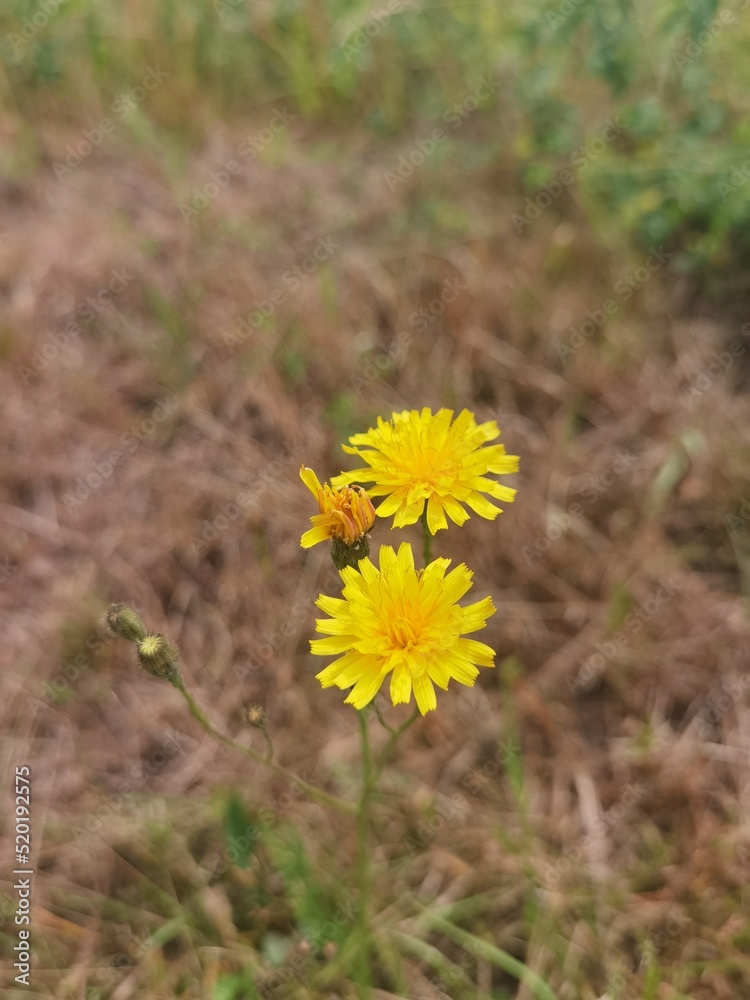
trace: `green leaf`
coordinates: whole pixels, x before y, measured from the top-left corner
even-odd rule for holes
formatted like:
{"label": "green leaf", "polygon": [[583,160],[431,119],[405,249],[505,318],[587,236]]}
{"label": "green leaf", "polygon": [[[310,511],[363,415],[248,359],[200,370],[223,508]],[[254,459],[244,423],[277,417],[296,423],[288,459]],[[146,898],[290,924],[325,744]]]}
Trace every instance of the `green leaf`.
{"label": "green leaf", "polygon": [[248,970],[223,976],[216,984],[212,996],[212,1000],[260,1000],[252,976]]}
{"label": "green leaf", "polygon": [[508,953],[471,933],[432,913],[425,911],[420,919],[459,944],[471,954],[490,962],[528,986],[532,990],[532,995],[540,1000],[557,1000],[552,990],[539,975],[523,963]]}
{"label": "green leaf", "polygon": [[619,582],[614,585],[609,601],[607,611],[606,630],[608,634],[614,633],[623,623],[633,608],[634,604],[633,598],[625,584]]}
{"label": "green leaf", "polygon": [[258,838],[259,828],[253,821],[240,798],[232,792],[227,801],[224,816],[224,829],[227,846],[230,856],[238,867],[243,869],[248,867],[252,849]]}

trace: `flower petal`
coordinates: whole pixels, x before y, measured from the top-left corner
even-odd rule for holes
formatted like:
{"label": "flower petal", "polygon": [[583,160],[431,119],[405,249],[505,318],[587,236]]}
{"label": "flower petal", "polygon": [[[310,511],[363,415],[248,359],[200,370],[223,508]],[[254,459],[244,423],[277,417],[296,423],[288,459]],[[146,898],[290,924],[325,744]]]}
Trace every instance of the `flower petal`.
{"label": "flower petal", "polygon": [[359,711],[372,701],[382,685],[383,677],[377,674],[370,674],[362,677],[355,685],[349,695],[345,700],[345,703],[352,704]]}
{"label": "flower petal", "polygon": [[304,532],[300,541],[300,546],[307,549],[320,542],[329,540],[331,536],[327,530],[321,527],[313,527]]}
{"label": "flower petal", "polygon": [[429,711],[434,710],[437,706],[437,701],[435,691],[432,682],[426,673],[419,678],[413,677],[412,681],[415,697],[420,712],[423,716]]}
{"label": "flower petal", "polygon": [[300,469],[300,478],[317,500],[318,494],[322,491],[322,487],[315,473],[312,469],[302,465]]}
{"label": "flower petal", "polygon": [[409,703],[411,698],[412,686],[411,674],[405,662],[394,668],[391,676],[390,689],[391,700],[393,705],[404,703]]}
{"label": "flower petal", "polygon": [[427,511],[427,522],[429,531],[434,535],[439,530],[448,527],[443,504],[434,493],[428,500]]}
{"label": "flower petal", "polygon": [[497,507],[480,494],[472,491],[466,498],[466,502],[469,507],[481,516],[493,521],[498,514],[502,513],[502,509]]}

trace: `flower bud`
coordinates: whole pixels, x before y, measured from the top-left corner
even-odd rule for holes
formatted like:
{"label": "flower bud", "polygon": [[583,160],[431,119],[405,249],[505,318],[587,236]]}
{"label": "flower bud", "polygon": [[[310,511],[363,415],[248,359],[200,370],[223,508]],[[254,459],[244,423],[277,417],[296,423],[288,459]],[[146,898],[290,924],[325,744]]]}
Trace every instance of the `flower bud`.
{"label": "flower bud", "polygon": [[265,731],[268,721],[268,716],[266,711],[261,705],[253,704],[247,707],[246,717],[248,722],[252,727]]}
{"label": "flower bud", "polygon": [[138,642],[146,637],[146,629],[135,611],[122,602],[111,605],[106,614],[106,622],[113,633],[130,642]]}
{"label": "flower bud", "polygon": [[160,633],[150,633],[137,643],[137,651],[140,662],[146,672],[153,676],[173,682],[179,678],[179,664],[178,651],[174,645],[167,637]]}

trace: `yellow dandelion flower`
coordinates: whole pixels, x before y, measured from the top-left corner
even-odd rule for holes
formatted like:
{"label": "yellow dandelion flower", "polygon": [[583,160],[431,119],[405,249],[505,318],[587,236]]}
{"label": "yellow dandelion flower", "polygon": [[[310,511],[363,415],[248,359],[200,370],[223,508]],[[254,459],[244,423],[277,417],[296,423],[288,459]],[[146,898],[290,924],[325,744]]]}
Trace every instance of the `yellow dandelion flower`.
{"label": "yellow dandelion flower", "polygon": [[474,415],[465,408],[452,423],[453,410],[441,409],[434,416],[429,408],[392,413],[390,422],[379,418],[377,427],[349,438],[352,447],[342,446],[345,452],[358,455],[368,465],[332,478],[332,485],[337,488],[356,481],[375,484],[367,489],[370,495],[387,497],[376,510],[379,517],[395,514],[393,528],[417,522],[426,507],[428,529],[432,533],[447,527],[446,514],[459,526],[470,517],[462,503],[483,517],[493,520],[502,510],[481,494],[506,502],[512,502],[517,491],[486,477],[487,473],[508,474],[518,471],[520,457],[507,455],[502,444],[486,445],[500,435],[496,421],[477,424]]}
{"label": "yellow dandelion flower", "polygon": [[308,548],[322,541],[332,539],[340,539],[348,545],[353,545],[370,530],[375,520],[375,510],[365,490],[358,486],[333,489],[327,484],[322,486],[313,470],[302,466],[300,470],[300,478],[318,501],[320,513],[309,518],[314,526],[304,533],[301,539],[301,547]]}
{"label": "yellow dandelion flower", "polygon": [[450,680],[472,687],[479,672],[477,666],[494,667],[494,651],[484,643],[462,637],[483,628],[495,609],[489,597],[463,608],[456,602],[470,590],[473,573],[462,563],[446,575],[451,559],[436,559],[424,569],[416,572],[411,546],[404,542],[396,553],[391,546],[381,546],[379,570],[368,557],[359,561],[359,571],[351,566],[342,570],[343,599],[321,595],[315,603],[330,617],[316,621],[316,631],[327,637],[310,641],[313,654],[340,656],[316,676],[324,688],[335,685],[342,689],[353,688],[345,700],[360,710],[374,698],[389,673],[392,704],[409,703],[413,691],[421,714],[436,709],[435,684],[445,691]]}

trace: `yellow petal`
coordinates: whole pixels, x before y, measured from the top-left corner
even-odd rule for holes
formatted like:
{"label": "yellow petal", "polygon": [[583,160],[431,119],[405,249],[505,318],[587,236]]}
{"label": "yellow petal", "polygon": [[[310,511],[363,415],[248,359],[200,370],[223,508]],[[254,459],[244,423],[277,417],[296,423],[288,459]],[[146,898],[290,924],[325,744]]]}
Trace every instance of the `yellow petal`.
{"label": "yellow petal", "polygon": [[334,617],[342,617],[347,613],[348,605],[346,601],[338,598],[333,598],[326,595],[320,595],[314,603],[325,613]]}
{"label": "yellow petal", "polygon": [[487,667],[493,667],[495,654],[493,649],[485,643],[472,639],[460,638],[457,643],[456,647],[456,651],[466,657],[471,663]]}
{"label": "yellow petal", "polygon": [[458,525],[463,525],[470,516],[453,496],[444,496],[441,498],[444,509],[453,522]]}
{"label": "yellow petal", "polygon": [[477,513],[481,516],[493,521],[502,510],[478,493],[472,491],[466,499],[466,503]]}
{"label": "yellow petal", "polygon": [[425,674],[420,677],[412,679],[415,697],[420,712],[423,716],[429,711],[434,710],[437,706],[437,701],[435,692],[431,679]]}
{"label": "yellow petal", "polygon": [[438,530],[447,528],[447,522],[444,508],[441,501],[434,495],[429,498],[427,508],[427,522],[429,531],[434,535]]}
{"label": "yellow petal", "polygon": [[310,641],[311,652],[315,655],[336,655],[346,652],[352,648],[352,635],[339,635]]}
{"label": "yellow petal", "polygon": [[402,527],[417,522],[424,508],[425,501],[422,497],[410,504],[405,504],[398,510],[394,519],[394,527]]}
{"label": "yellow petal", "polygon": [[313,527],[305,532],[302,536],[300,542],[301,547],[305,548],[309,548],[318,543],[330,539],[330,532],[323,528],[319,527]]}
{"label": "yellow petal", "polygon": [[399,547],[397,558],[397,562],[400,573],[404,576],[414,572],[415,567],[413,551],[411,545],[407,542],[403,542]]}
{"label": "yellow petal", "polygon": [[360,710],[370,703],[375,696],[382,685],[383,677],[379,675],[374,674],[362,677],[355,685],[344,703],[353,704],[356,709]]}
{"label": "yellow petal", "polygon": [[411,692],[412,688],[411,675],[405,662],[395,668],[391,676],[390,689],[391,700],[393,705],[410,702],[411,697]]}
{"label": "yellow petal", "polygon": [[312,469],[302,465],[300,469],[300,478],[317,500],[319,492],[323,489],[315,473]]}
{"label": "yellow petal", "polygon": [[447,659],[447,667],[453,679],[466,686],[473,687],[479,671],[474,664],[456,654],[452,653]]}

